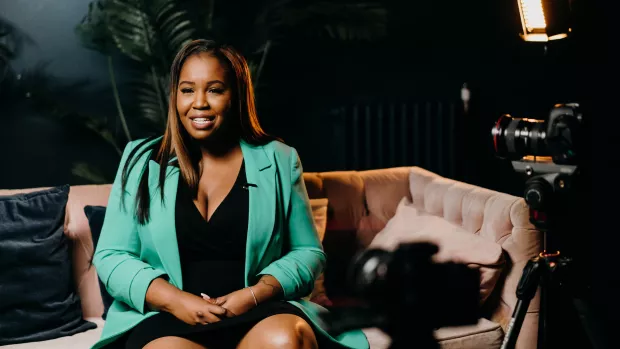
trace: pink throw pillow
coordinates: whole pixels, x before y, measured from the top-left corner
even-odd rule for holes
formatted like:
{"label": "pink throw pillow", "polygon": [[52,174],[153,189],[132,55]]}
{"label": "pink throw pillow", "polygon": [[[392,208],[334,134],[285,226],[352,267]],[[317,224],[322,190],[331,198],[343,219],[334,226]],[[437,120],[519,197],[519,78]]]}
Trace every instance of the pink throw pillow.
{"label": "pink throw pillow", "polygon": [[378,233],[371,243],[368,248],[379,248],[391,251],[397,248],[400,243],[428,242],[437,245],[440,250],[432,257],[435,263],[451,262],[466,264],[473,268],[478,268],[480,272],[480,304],[484,302],[492,292],[501,274],[505,261],[502,248],[499,244],[472,233],[459,226],[453,224],[440,217],[417,210],[406,197],[401,200],[398,206],[394,217],[390,219],[383,230]]}

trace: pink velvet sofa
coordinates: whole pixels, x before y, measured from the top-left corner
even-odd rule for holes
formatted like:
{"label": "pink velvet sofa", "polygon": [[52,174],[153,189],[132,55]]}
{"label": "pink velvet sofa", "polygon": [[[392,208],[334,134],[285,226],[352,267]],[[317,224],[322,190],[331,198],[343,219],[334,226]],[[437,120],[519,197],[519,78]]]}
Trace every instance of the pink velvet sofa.
{"label": "pink velvet sofa", "polygon": [[[329,203],[326,235],[323,241],[328,255],[328,265],[342,261],[335,254],[351,252],[368,247],[376,235],[394,215],[397,207],[403,197],[408,198],[419,211],[442,218],[471,232],[500,245],[507,260],[501,280],[494,287],[493,294],[484,304],[484,316],[474,325],[439,329],[434,333],[442,348],[499,348],[516,302],[515,290],[523,268],[527,261],[541,251],[541,233],[530,224],[528,209],[523,199],[445,178],[416,166],[365,171],[341,171],[303,174],[310,198],[327,198]],[[74,242],[74,254],[73,259],[76,282],[81,300],[84,317],[98,324],[99,328],[71,336],[48,341],[5,346],[8,349],[55,348],[72,349],[87,349],[99,338],[104,322],[101,318],[103,307],[95,268],[89,268],[88,261],[93,249],[88,222],[83,210],[85,205],[106,205],[111,185],[85,185],[71,187],[65,223],[65,232]],[[538,293],[531,303],[518,339],[517,349],[536,348],[538,319],[539,297]],[[371,349],[386,349],[389,345],[389,337],[377,329],[370,328],[364,330],[371,344]],[[0,190],[0,196],[38,190],[33,188],[20,190]]]}

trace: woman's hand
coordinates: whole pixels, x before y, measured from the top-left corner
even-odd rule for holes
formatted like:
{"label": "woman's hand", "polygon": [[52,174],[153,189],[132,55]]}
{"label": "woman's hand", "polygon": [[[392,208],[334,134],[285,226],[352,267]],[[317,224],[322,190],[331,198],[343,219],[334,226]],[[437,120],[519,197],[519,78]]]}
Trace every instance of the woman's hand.
{"label": "woman's hand", "polygon": [[213,304],[221,307],[227,310],[225,316],[230,317],[236,316],[244,313],[255,307],[256,305],[254,298],[250,289],[245,287],[244,289],[238,290],[227,295],[216,298],[209,298],[206,294],[202,296],[204,300]]}
{"label": "woman's hand", "polygon": [[186,292],[180,292],[171,303],[167,311],[182,321],[190,325],[205,324],[217,322],[223,317],[227,315],[227,310],[221,306],[197,296]]}

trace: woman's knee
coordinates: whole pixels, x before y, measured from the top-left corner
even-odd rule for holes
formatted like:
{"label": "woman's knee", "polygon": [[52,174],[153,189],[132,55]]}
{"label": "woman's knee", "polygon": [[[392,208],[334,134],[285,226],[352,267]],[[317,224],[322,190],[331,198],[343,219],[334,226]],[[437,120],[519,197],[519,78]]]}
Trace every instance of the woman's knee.
{"label": "woman's knee", "polygon": [[316,338],[312,329],[308,323],[303,319],[295,315],[288,314],[275,315],[263,320],[253,327],[241,341],[239,348],[271,348],[302,349],[317,348]]}
{"label": "woman's knee", "polygon": [[184,338],[172,336],[167,336],[156,339],[148,343],[143,349],[202,349],[206,349],[205,347],[199,344]]}

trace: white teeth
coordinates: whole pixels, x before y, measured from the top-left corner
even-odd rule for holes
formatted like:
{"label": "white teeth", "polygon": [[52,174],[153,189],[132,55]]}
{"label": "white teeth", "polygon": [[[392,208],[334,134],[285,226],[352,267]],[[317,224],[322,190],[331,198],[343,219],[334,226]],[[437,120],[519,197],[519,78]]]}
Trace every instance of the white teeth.
{"label": "white teeth", "polygon": [[192,120],[197,123],[207,123],[212,121],[206,118],[196,118]]}

